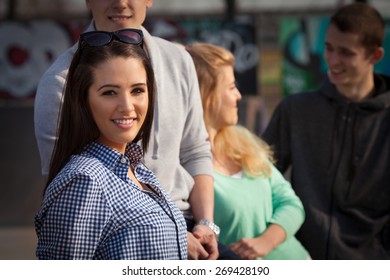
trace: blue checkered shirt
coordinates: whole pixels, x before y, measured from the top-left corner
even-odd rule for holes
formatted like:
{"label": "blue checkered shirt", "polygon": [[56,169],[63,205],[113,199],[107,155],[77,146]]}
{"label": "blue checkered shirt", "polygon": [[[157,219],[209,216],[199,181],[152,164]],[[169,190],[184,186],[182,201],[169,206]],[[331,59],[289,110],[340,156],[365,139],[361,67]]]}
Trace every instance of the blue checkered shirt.
{"label": "blue checkered shirt", "polygon": [[[154,174],[142,164],[142,149],[136,144],[129,144],[124,155],[99,143],[92,143],[86,147],[82,153],[72,156],[70,160],[50,184],[47,189],[41,207],[35,217],[35,226],[38,238],[36,253],[37,259],[187,259],[186,225],[182,214],[159,184]],[[127,175],[130,164],[134,169],[134,174],[139,181],[149,186],[154,192],[142,190],[133,183]]]}

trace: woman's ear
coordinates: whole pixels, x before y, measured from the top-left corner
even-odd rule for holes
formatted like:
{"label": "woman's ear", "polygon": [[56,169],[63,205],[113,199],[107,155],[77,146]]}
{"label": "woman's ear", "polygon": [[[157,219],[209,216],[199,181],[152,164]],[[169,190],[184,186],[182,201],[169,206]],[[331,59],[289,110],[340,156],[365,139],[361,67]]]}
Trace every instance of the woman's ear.
{"label": "woman's ear", "polygon": [[153,0],[147,0],[146,5],[147,8],[151,8],[153,5]]}
{"label": "woman's ear", "polygon": [[372,57],[372,63],[375,64],[379,62],[384,56],[385,51],[384,48],[381,47],[377,47],[374,52],[373,56]]}

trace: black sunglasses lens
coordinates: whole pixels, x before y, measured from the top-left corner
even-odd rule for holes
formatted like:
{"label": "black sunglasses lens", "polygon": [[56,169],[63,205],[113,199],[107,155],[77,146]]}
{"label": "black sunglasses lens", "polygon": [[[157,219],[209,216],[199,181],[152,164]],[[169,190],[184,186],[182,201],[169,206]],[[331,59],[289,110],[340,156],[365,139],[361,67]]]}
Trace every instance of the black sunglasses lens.
{"label": "black sunglasses lens", "polygon": [[92,33],[88,33],[84,34],[82,39],[87,42],[90,46],[102,46],[108,44],[111,40],[111,36],[109,33],[97,32],[90,32]]}
{"label": "black sunglasses lens", "polygon": [[121,30],[117,32],[116,35],[120,40],[120,41],[131,44],[138,44],[142,42],[142,35],[139,33],[135,31],[129,30]]}

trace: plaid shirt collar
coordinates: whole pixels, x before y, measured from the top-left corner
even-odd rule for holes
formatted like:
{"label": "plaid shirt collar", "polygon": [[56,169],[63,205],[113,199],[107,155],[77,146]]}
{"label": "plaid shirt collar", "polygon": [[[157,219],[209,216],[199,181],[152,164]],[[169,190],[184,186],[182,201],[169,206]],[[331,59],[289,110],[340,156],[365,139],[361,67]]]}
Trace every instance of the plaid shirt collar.
{"label": "plaid shirt collar", "polygon": [[125,155],[109,147],[102,144],[95,142],[90,143],[92,144],[87,145],[83,152],[88,154],[91,156],[96,158],[104,164],[108,169],[113,170],[117,168],[119,163],[126,163],[123,161],[129,161],[132,167],[135,167],[143,161],[143,155],[142,148],[138,144],[134,143],[129,143],[126,148]]}
{"label": "plaid shirt collar", "polygon": [[87,156],[96,158],[108,169],[114,173],[125,182],[135,186],[133,182],[128,177],[128,170],[130,165],[133,168],[135,176],[139,181],[148,185],[160,196],[162,196],[161,189],[156,187],[159,183],[154,173],[144,166],[143,161],[143,154],[142,149],[137,143],[129,143],[126,148],[125,155],[107,146],[93,141],[91,144],[87,145],[82,154]]}

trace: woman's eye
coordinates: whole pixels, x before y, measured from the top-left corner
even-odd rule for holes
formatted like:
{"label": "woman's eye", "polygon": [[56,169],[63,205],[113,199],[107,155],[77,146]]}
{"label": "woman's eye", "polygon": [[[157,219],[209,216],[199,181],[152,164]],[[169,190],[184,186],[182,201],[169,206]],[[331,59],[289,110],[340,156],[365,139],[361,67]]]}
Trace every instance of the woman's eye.
{"label": "woman's eye", "polygon": [[145,89],[143,88],[135,88],[130,92],[133,94],[137,95],[141,94],[145,92]]}
{"label": "woman's eye", "polygon": [[113,91],[111,90],[107,91],[104,91],[102,94],[102,95],[107,96],[112,96],[117,94]]}
{"label": "woman's eye", "polygon": [[237,83],[233,83],[235,84],[232,84],[230,89],[233,90],[237,89],[238,88],[238,84]]}

